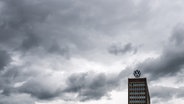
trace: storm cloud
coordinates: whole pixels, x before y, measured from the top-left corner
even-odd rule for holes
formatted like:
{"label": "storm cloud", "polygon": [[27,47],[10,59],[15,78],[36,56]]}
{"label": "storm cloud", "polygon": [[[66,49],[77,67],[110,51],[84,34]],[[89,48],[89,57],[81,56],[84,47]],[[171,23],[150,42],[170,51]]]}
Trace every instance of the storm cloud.
{"label": "storm cloud", "polygon": [[[140,62],[142,74],[151,79],[150,92],[156,101],[165,102],[171,98],[179,99],[183,97],[183,89],[180,85],[175,88],[171,86],[166,87],[160,86],[154,87],[155,81],[158,79],[176,76],[175,80],[183,82],[179,78],[183,75],[184,61],[184,26],[182,25],[183,19],[183,1],[177,2],[171,1],[137,0],[139,1],[127,0],[80,0],[78,1],[72,0],[0,0],[0,89],[0,103],[5,104],[42,104],[42,102],[50,104],[51,101],[56,101],[60,100],[68,104],[71,100],[80,104],[85,104],[89,102],[94,103],[100,103],[103,99],[105,104],[119,103],[113,98],[119,98],[117,94],[110,94],[114,91],[120,93],[125,91],[127,87],[127,78],[132,76],[132,72],[138,63]],[[161,89],[165,89],[163,94],[158,95]],[[158,57],[154,57],[152,53],[156,53]],[[166,93],[170,90],[174,95]],[[127,101],[124,98],[120,100]]]}
{"label": "storm cloud", "polygon": [[184,67],[184,40],[184,29],[183,25],[179,25],[174,28],[172,36],[170,38],[165,46],[161,55],[154,59],[147,59],[145,62],[141,63],[143,71],[146,73],[150,74],[151,81],[152,80],[159,79],[161,77],[167,76],[171,76],[175,75],[179,72],[183,72],[182,71]]}
{"label": "storm cloud", "polygon": [[[159,102],[164,101],[166,102],[170,100],[170,99],[177,98],[183,98],[184,97],[183,94],[184,88],[182,87],[176,88],[172,87],[168,87],[164,86],[166,87],[162,86],[153,86],[155,87],[151,87],[152,91],[151,96],[153,98],[153,102],[156,103],[160,104],[159,103]],[[160,93],[161,92],[163,93]]]}
{"label": "storm cloud", "polygon": [[0,72],[2,70],[10,63],[11,59],[10,55],[6,52],[8,51],[0,50]]}
{"label": "storm cloud", "polygon": [[18,104],[16,103],[23,104],[35,104],[34,100],[32,98],[31,99],[29,95],[23,94],[13,94],[9,96],[6,96],[0,95],[1,98],[0,103],[3,104]]}
{"label": "storm cloud", "polygon": [[108,93],[115,89],[118,90],[120,90],[122,85],[124,84],[124,80],[123,76],[120,75],[122,74],[108,74],[108,75],[101,73],[98,74],[93,72],[89,72],[87,73],[75,74],[70,76],[67,81],[67,86],[64,91],[66,93],[77,93],[77,99],[82,101],[93,100],[98,100],[105,96],[112,96]]}
{"label": "storm cloud", "polygon": [[120,44],[116,45],[112,45],[109,49],[109,51],[108,49],[109,53],[116,55],[128,53],[129,52],[135,54],[137,51],[137,47],[132,46],[132,44],[130,43],[128,43],[123,46]]}

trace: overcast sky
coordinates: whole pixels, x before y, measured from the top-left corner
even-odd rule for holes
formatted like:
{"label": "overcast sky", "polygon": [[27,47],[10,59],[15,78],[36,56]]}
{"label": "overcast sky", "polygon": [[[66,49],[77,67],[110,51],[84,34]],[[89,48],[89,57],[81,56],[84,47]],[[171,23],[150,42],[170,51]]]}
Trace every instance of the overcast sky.
{"label": "overcast sky", "polygon": [[127,79],[133,77],[133,70],[138,69],[142,71],[142,77],[147,77],[152,104],[180,104],[184,103],[184,17],[184,0],[0,0],[0,104],[124,104],[128,103]]}

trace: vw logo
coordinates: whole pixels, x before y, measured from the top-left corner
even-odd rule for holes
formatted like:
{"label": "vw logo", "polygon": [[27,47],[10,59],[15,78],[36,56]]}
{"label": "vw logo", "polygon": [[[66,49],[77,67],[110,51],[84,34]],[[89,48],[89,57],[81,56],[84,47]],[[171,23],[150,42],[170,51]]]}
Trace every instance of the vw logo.
{"label": "vw logo", "polygon": [[136,78],[138,78],[142,75],[141,74],[140,70],[135,70],[134,73],[133,73]]}

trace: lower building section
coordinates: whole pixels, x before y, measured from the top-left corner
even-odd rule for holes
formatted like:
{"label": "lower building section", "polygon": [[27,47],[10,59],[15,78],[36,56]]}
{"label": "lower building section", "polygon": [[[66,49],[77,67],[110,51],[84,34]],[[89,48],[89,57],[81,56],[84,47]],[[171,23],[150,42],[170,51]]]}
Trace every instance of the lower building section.
{"label": "lower building section", "polygon": [[150,104],[150,97],[148,88],[147,83],[147,82],[146,78],[129,78],[128,81],[128,104]]}

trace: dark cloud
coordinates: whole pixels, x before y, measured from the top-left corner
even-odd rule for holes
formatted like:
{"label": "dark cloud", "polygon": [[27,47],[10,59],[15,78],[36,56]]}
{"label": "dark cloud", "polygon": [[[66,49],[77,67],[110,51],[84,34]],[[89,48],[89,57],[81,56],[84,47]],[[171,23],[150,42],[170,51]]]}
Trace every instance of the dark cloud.
{"label": "dark cloud", "polygon": [[[32,49],[37,48],[42,48],[48,52],[61,53],[59,54],[64,55],[68,53],[66,52],[72,51],[73,55],[77,51],[84,51],[90,50],[97,46],[100,46],[97,41],[101,42],[100,37],[98,40],[99,35],[105,38],[106,37],[110,36],[113,30],[111,29],[117,29],[114,27],[121,27],[121,25],[125,26],[129,25],[140,24],[142,20],[146,18],[147,11],[144,10],[142,5],[147,6],[143,2],[135,6],[133,2],[129,0],[121,1],[122,0],[109,1],[107,2],[103,0],[99,1],[98,0],[92,1],[86,0],[88,1],[59,0],[55,0],[51,1],[47,0],[41,0],[39,1],[35,0],[31,1],[25,0],[1,0],[2,8],[0,22],[1,20],[0,29],[0,41],[3,45],[9,47],[7,48],[15,49],[19,51],[28,52]],[[69,49],[63,51],[63,47]],[[119,4],[115,6],[111,4]],[[59,46],[55,46],[53,45],[59,44]],[[129,12],[126,12],[128,8]],[[134,11],[135,8],[138,11]],[[145,15],[139,15],[143,13]],[[49,50],[56,49],[52,51]]]}
{"label": "dark cloud", "polygon": [[184,28],[183,24],[181,24],[177,25],[174,29],[173,34],[170,39],[171,43],[172,41],[176,46],[180,45],[179,46],[184,44],[183,41],[184,43]]}
{"label": "dark cloud", "polygon": [[[120,89],[122,83],[121,83],[124,79],[122,75],[124,74],[116,74],[112,75],[110,74],[106,75],[102,73],[101,74],[97,74],[92,72],[88,72],[88,73],[75,74],[70,76],[67,81],[67,86],[65,90],[63,91],[66,93],[74,93],[78,94],[77,99],[81,100],[79,101],[93,100],[97,100],[104,96],[109,96],[109,92],[110,92],[115,89]],[[120,72],[123,73],[124,71]]]}
{"label": "dark cloud", "polygon": [[183,97],[184,89],[183,87],[176,88],[172,87],[167,86],[169,87],[164,86],[166,87],[162,86],[153,86],[149,88],[152,90],[150,90],[151,92],[151,98],[154,100],[151,102],[155,102],[157,104],[157,103],[159,104],[159,103],[164,101],[165,102],[169,101],[170,99],[177,98],[183,98],[184,96]]}
{"label": "dark cloud", "polygon": [[[32,80],[30,81],[29,81],[22,85],[19,89],[19,91],[25,93],[29,94],[33,97],[35,97],[39,99],[46,100],[52,99],[53,98],[59,95],[60,92],[59,89],[52,87],[50,87],[55,85],[47,85],[42,82],[43,81]],[[49,84],[48,82],[47,84]]]}
{"label": "dark cloud", "polygon": [[[48,13],[46,13],[46,9],[45,11],[41,6],[35,5],[34,4],[34,3],[23,1],[25,0],[19,0],[15,1],[11,0],[2,0],[3,7],[4,7],[1,13],[2,17],[1,19],[0,17],[2,24],[1,22],[0,34],[1,32],[0,38],[2,43],[5,45],[16,48],[22,42],[28,46],[32,46],[30,45],[36,43],[33,41],[32,42],[29,40],[32,40],[34,36],[34,30],[32,30],[34,24],[42,22]],[[26,39],[28,42],[26,43]],[[29,38],[31,39],[28,39]]]}
{"label": "dark cloud", "polygon": [[[8,52],[12,53],[12,57],[16,59],[13,55],[20,56],[23,65],[18,66],[14,65],[9,65],[10,68],[3,72],[0,76],[0,87],[3,91],[1,98],[5,98],[2,96],[10,96],[13,94],[26,94],[31,96],[31,97],[43,100],[51,99],[62,95],[63,94],[73,92],[78,94],[78,100],[84,101],[94,99],[99,99],[104,96],[108,96],[108,92],[119,87],[120,75],[110,76],[103,74],[95,74],[91,75],[87,74],[82,74],[71,76],[68,80],[67,84],[67,88],[63,92],[59,88],[51,87],[55,85],[53,85],[44,83],[49,81],[45,79],[39,79],[44,69],[38,69],[37,73],[32,66],[38,61],[33,58],[26,58],[32,56],[38,56],[49,57],[46,55],[56,53],[58,55],[70,57],[70,53],[73,54],[79,54],[83,55],[84,52],[92,50],[97,48],[101,48],[101,37],[105,40],[106,37],[110,37],[114,35],[113,31],[117,30],[119,26],[120,27],[127,27],[132,25],[141,23],[140,21],[144,20],[147,16],[139,15],[143,12],[147,12],[139,5],[135,6],[133,2],[129,0],[122,1],[120,0],[109,1],[103,0],[86,1],[60,0],[30,0],[0,0],[1,7],[0,16],[0,48],[2,47],[8,50]],[[4,68],[10,62],[8,61],[10,58],[6,52],[0,52],[0,61],[0,70]],[[15,84],[23,82],[26,82],[19,87],[15,88]],[[127,45],[125,50],[131,50],[132,46],[131,44]],[[76,77],[78,84],[73,82]],[[2,103],[9,103],[7,100]],[[20,64],[18,60],[18,62],[13,64]],[[134,9],[138,9],[137,13]],[[129,12],[126,12],[128,8]],[[42,58],[38,59],[38,60],[42,60]],[[88,82],[89,79],[92,82]],[[119,14],[124,14],[120,16]]]}
{"label": "dark cloud", "polygon": [[5,51],[4,50],[0,50],[0,71],[4,69],[4,67],[5,67],[9,64],[11,60],[11,56]]}
{"label": "dark cloud", "polygon": [[[0,93],[0,104],[33,104],[38,100],[48,100],[59,97],[63,100],[62,95],[73,93],[78,94],[77,99],[81,101],[94,100],[100,99],[104,96],[109,96],[109,92],[122,86],[126,86],[126,81],[129,74],[130,70],[125,70],[116,75],[110,74],[106,75],[102,73],[99,74],[93,73],[74,74],[69,77],[66,82],[66,87],[63,91],[63,86],[54,86],[59,82],[52,84],[49,82],[53,82],[57,79],[47,79],[47,75],[41,78],[43,74],[47,73],[41,65],[50,64],[55,65],[54,61],[45,62],[40,64],[39,61],[46,57],[54,58],[48,55],[55,53],[62,56],[67,56],[68,60],[71,54],[79,54],[83,57],[83,53],[92,54],[93,50],[100,49],[107,44],[102,42],[111,43],[111,38],[118,32],[122,31],[122,32],[130,30],[134,32],[133,28],[143,27],[148,19],[148,15],[149,9],[146,0],[140,1],[140,3],[135,3],[130,0],[87,0],[83,1],[67,0],[1,0],[0,3],[0,47],[6,51],[0,50],[0,70],[4,73],[0,73],[0,89],[3,93]],[[144,63],[143,71],[150,74],[151,78],[159,78],[160,76],[173,75],[182,69],[183,65],[183,29],[177,27],[170,40],[170,46],[166,46],[160,58],[150,60]],[[109,52],[116,55],[128,53],[133,53],[134,55],[137,51],[137,47],[132,43],[128,43],[124,45],[113,45],[109,48]],[[14,60],[13,65],[9,65],[13,56]],[[22,83],[23,81],[24,83],[18,87],[15,87],[16,84]],[[36,56],[37,54],[38,58],[29,58],[32,56]],[[6,66],[10,67],[7,70],[3,70]],[[61,61],[61,66],[65,64]],[[183,96],[181,93],[178,97]],[[42,58],[38,57],[42,55]],[[38,64],[40,65],[34,65],[32,64]],[[64,73],[67,73],[66,69]],[[7,53],[12,53],[11,55]],[[39,68],[34,68],[39,66]],[[20,58],[16,58],[20,56]],[[57,60],[58,56],[55,60]]]}
{"label": "dark cloud", "polygon": [[120,44],[113,45],[108,49],[109,53],[116,55],[128,53],[133,53],[134,55],[137,51],[137,47],[131,45],[133,44],[130,43],[125,44],[124,46]]}
{"label": "dark cloud", "polygon": [[175,96],[178,92],[177,93],[177,88],[167,87],[158,86],[155,86],[150,88],[151,90],[150,89],[151,93],[151,98],[157,98],[158,99],[167,101],[168,100]]}
{"label": "dark cloud", "polygon": [[[57,84],[62,82],[55,82],[47,77],[50,77],[48,76],[42,76],[42,78],[39,74],[37,75],[34,73],[27,72],[27,74],[23,72],[18,72],[22,70],[18,70],[14,69],[15,70],[9,70],[5,72],[3,76],[2,74],[0,78],[1,83],[0,87],[3,91],[1,94],[4,96],[10,96],[13,94],[25,94],[29,95],[33,98],[35,98],[41,100],[49,100],[60,97],[61,99],[68,100],[68,99],[75,100],[85,101],[92,100],[98,100],[105,96],[110,97],[109,93],[113,90],[120,90],[125,88],[127,77],[130,73],[129,72],[131,71],[125,70],[122,71],[118,74],[112,74],[96,73],[92,72],[84,73],[73,74],[66,79],[65,81],[66,87]],[[69,93],[74,93],[78,95],[76,98],[72,96],[73,99],[64,95],[71,94]],[[16,87],[14,85],[18,83],[22,83],[20,86]]]}
{"label": "dark cloud", "polygon": [[[1,84],[0,85],[0,89],[4,92],[0,93],[4,96],[9,96],[13,94],[25,94],[32,97],[33,98],[41,100],[49,100],[53,98],[58,97],[61,92],[60,88],[56,85],[59,83],[62,83],[60,82],[55,82],[55,80],[53,79],[49,79],[52,77],[44,72],[40,73],[39,71],[31,71],[33,70],[32,68],[28,68],[26,64],[25,66],[17,67],[13,67],[4,71],[4,73],[1,73],[0,76],[0,80]],[[63,87],[61,86],[60,86],[61,88]]]}
{"label": "dark cloud", "polygon": [[19,92],[17,88],[16,89],[14,85],[17,83],[22,82],[28,79],[29,77],[30,79],[30,75],[31,73],[28,74],[24,73],[21,67],[11,67],[13,68],[9,68],[5,70],[1,73],[0,74],[0,81],[1,85],[0,83],[0,88],[2,91],[2,93],[0,93],[1,95],[6,96],[10,96],[12,94],[17,93]]}
{"label": "dark cloud", "polygon": [[42,40],[38,40],[40,39],[36,36],[34,35],[28,35],[30,36],[26,37],[27,38],[23,40],[21,47],[22,50],[26,50],[27,51],[32,48],[34,47],[38,47],[39,46],[39,42]]}
{"label": "dark cloud", "polygon": [[164,48],[162,53],[158,58],[152,59],[148,59],[142,63],[141,62],[142,71],[143,69],[144,73],[148,73],[150,75],[150,79],[152,80],[159,79],[161,77],[176,75],[179,72],[184,68],[184,44],[183,37],[184,39],[184,34],[183,30],[184,30],[183,26],[178,26],[175,28],[170,40]]}
{"label": "dark cloud", "polygon": [[[3,8],[1,12],[1,16],[0,21],[1,19],[0,32],[0,42],[2,47],[6,47],[10,50],[14,51],[29,52],[31,48],[32,49],[37,48],[42,48],[47,51],[52,48],[53,51],[62,50],[60,47],[56,47],[55,46],[54,50],[52,46],[55,45],[58,40],[53,40],[52,36],[53,37],[57,39],[58,39],[56,35],[56,34],[51,33],[54,31],[47,28],[46,29],[46,24],[48,16],[52,14],[57,7],[58,6],[50,6],[53,5],[57,5],[48,1],[41,1],[39,2],[35,0],[35,1],[16,0],[18,1],[11,0],[2,0],[1,3],[3,6]],[[47,32],[50,30],[52,32]],[[55,49],[56,48],[58,48],[59,49]],[[64,52],[66,51],[61,51]]]}
{"label": "dark cloud", "polygon": [[[3,96],[7,96],[7,97],[12,95],[13,94],[24,94],[28,95],[27,97],[31,96],[33,98],[41,100],[49,100],[51,99],[59,96],[60,93],[61,95],[61,91],[59,87],[56,87],[56,84],[60,82],[54,83],[53,79],[52,81],[52,83],[50,79],[47,78],[50,76],[46,76],[43,78],[44,77],[39,77],[40,75],[39,73],[28,71],[24,72],[22,71],[26,71],[21,69],[20,69],[20,66],[18,70],[16,69],[6,70],[5,73],[1,74],[0,78],[0,82],[1,82],[0,88],[2,91],[2,93],[0,93],[1,97]],[[61,86],[60,86],[61,88],[63,87]],[[34,75],[34,79],[33,77]]]}
{"label": "dark cloud", "polygon": [[30,98],[30,96],[25,94],[13,94],[9,96],[0,95],[1,100],[0,98],[0,104],[35,104],[34,99]]}

